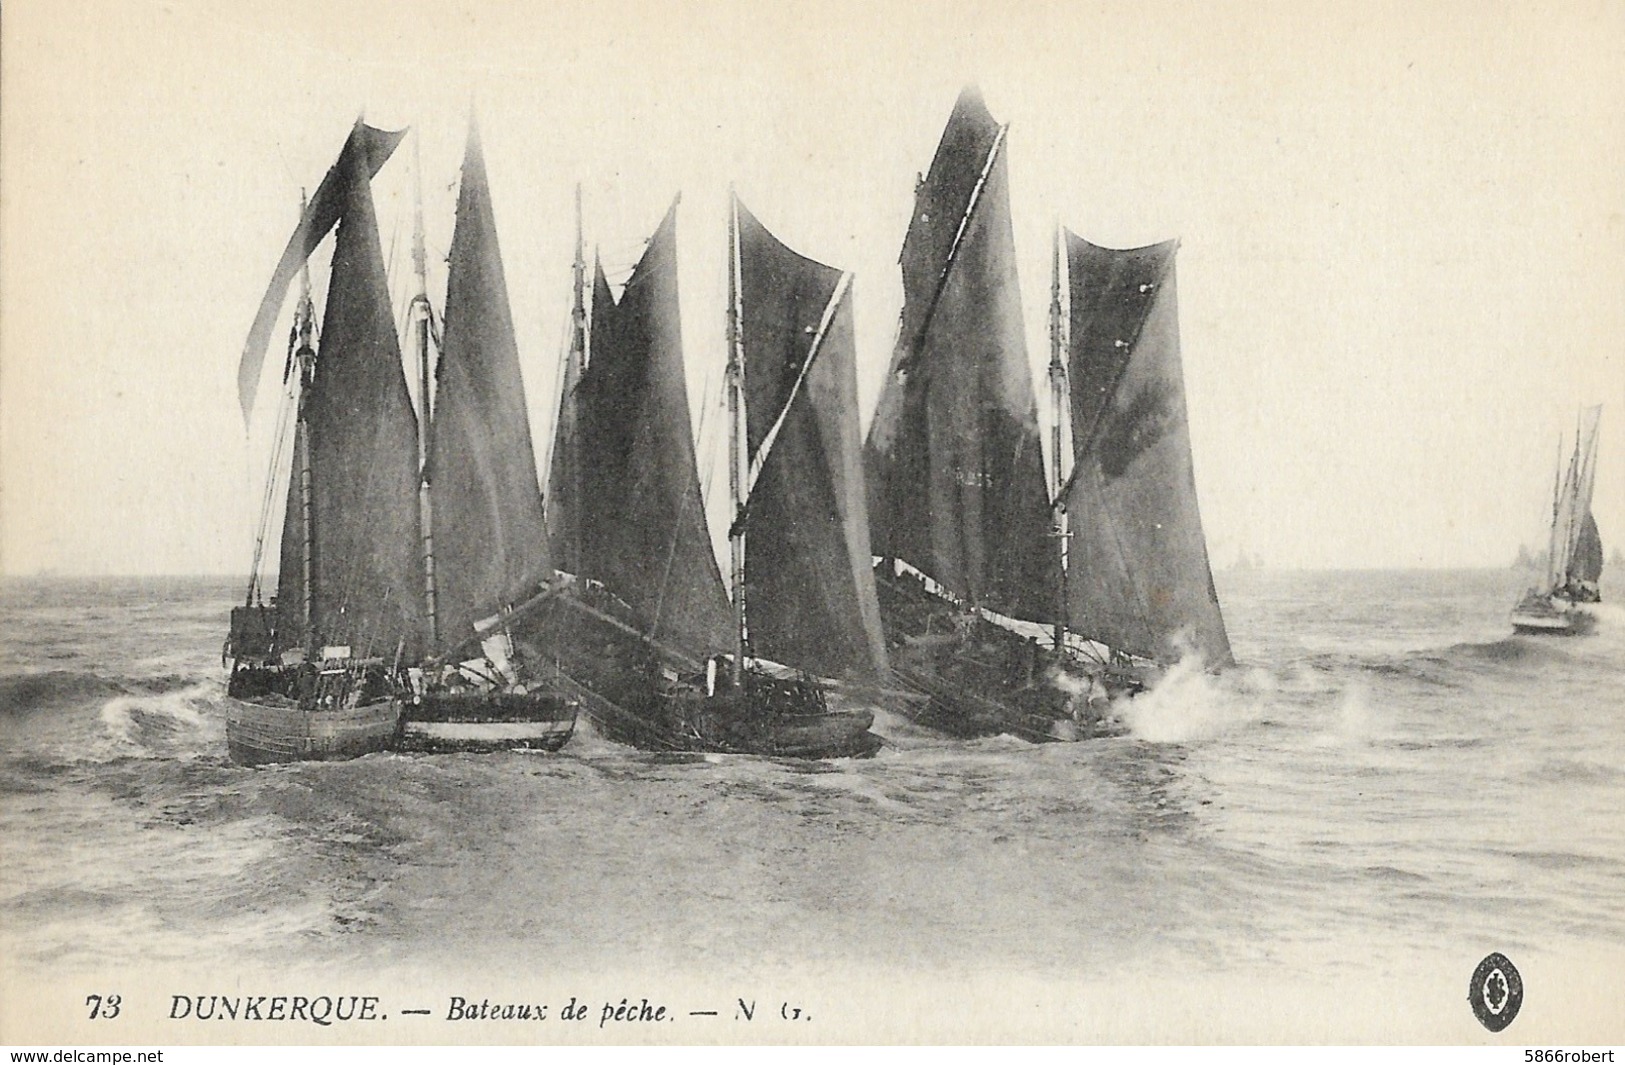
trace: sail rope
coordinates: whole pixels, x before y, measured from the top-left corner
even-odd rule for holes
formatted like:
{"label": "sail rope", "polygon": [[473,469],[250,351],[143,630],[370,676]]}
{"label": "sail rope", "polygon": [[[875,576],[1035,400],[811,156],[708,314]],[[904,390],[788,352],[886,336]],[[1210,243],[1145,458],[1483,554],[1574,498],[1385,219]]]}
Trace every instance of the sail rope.
{"label": "sail rope", "polygon": [[[269,534],[270,515],[274,502],[290,422],[298,405],[300,375],[296,370],[290,373],[279,411],[268,472],[262,496],[253,561],[247,598],[249,606],[258,598],[262,577],[264,546]],[[290,336],[290,359],[294,358],[291,350],[297,342],[296,334]]]}

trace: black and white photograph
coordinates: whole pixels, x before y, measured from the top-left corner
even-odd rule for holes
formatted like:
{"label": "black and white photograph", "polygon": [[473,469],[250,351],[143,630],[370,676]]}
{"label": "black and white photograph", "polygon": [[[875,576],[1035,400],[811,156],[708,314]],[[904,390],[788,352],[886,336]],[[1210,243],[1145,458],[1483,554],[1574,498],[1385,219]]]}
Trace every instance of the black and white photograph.
{"label": "black and white photograph", "polygon": [[1605,1053],[1625,1036],[1625,6],[1610,1],[1212,2],[475,0],[15,0],[0,15],[0,1044],[10,1047],[951,1044],[1432,1045]]}

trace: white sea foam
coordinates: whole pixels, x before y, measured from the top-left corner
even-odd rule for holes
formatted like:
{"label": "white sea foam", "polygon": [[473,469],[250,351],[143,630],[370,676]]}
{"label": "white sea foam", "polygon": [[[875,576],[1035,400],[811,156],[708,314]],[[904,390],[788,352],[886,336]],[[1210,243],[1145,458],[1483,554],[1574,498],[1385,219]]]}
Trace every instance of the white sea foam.
{"label": "white sea foam", "polygon": [[1257,722],[1276,681],[1261,670],[1241,670],[1225,674],[1210,673],[1199,655],[1187,654],[1172,666],[1149,691],[1114,705],[1137,738],[1157,743],[1171,743],[1207,739]]}
{"label": "white sea foam", "polygon": [[104,703],[98,713],[104,739],[111,741],[111,755],[147,754],[171,756],[202,748],[222,730],[219,720],[203,711],[218,701],[220,690],[218,683],[205,681],[172,691],[153,695],[120,695]]}

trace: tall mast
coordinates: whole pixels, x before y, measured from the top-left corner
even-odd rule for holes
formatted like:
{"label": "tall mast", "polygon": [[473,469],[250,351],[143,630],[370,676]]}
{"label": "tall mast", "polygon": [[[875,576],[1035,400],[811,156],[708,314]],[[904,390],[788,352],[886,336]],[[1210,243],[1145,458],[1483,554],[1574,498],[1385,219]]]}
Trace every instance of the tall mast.
{"label": "tall mast", "polygon": [[[572,332],[569,365],[573,365],[577,374],[584,373],[587,353],[587,318],[585,302],[586,280],[582,200],[582,189],[579,181],[575,188],[575,244],[573,266]],[[568,534],[573,568],[579,570],[581,553],[581,468],[578,439],[572,439],[569,444],[570,452],[567,456],[569,476],[573,483],[569,486],[570,506]],[[561,417],[564,403],[574,403],[574,397],[564,394],[561,398]],[[572,437],[578,436],[580,427],[578,423]],[[555,440],[555,448],[561,442]]]}
{"label": "tall mast", "polygon": [[[301,290],[295,317],[295,327],[298,339],[295,354],[298,376],[298,392],[295,449],[299,472],[301,539],[301,604],[308,648],[307,660],[314,658],[317,638],[313,619],[314,583],[313,544],[313,490],[306,402],[313,379],[316,356],[314,345],[314,316],[308,258],[301,267]],[[307,207],[304,191],[301,189],[301,218]]]}
{"label": "tall mast", "polygon": [[420,521],[425,574],[424,596],[430,646],[438,645],[436,597],[432,525],[432,499],[428,458],[431,447],[431,371],[429,350],[430,306],[427,294],[426,257],[423,221],[421,169],[418,135],[414,130],[414,239],[412,253],[417,289],[412,301],[412,313],[419,373],[419,413]]}
{"label": "tall mast", "polygon": [[730,530],[731,567],[736,625],[735,653],[732,664],[732,678],[736,687],[742,682],[747,641],[744,550],[745,525],[744,494],[748,474],[744,418],[742,339],[740,322],[739,255],[737,222],[738,200],[730,186],[728,222],[728,282],[727,331],[729,348],[726,374],[729,410],[729,485],[733,518]]}
{"label": "tall mast", "polygon": [[1061,298],[1061,232],[1057,221],[1053,236],[1052,267],[1052,287],[1050,309],[1050,336],[1051,356],[1049,375],[1054,421],[1052,431],[1052,462],[1054,491],[1053,508],[1054,531],[1060,561],[1058,590],[1059,602],[1054,629],[1054,646],[1057,653],[1062,650],[1067,626],[1067,552],[1068,518],[1064,498],[1063,430],[1062,425],[1068,403],[1068,384],[1064,358],[1065,343],[1064,330],[1065,323]]}

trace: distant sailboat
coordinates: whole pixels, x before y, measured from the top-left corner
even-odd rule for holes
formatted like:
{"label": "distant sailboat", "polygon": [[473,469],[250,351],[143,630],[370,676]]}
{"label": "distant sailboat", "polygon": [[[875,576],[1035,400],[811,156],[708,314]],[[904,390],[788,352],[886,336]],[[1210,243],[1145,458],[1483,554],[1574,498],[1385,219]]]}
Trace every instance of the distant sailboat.
{"label": "distant sailboat", "polygon": [[[1070,738],[1097,733],[1108,695],[1139,690],[1161,664],[1194,647],[1214,666],[1231,661],[1195,503],[1172,286],[1172,244],[1119,252],[1068,235],[1064,267],[1058,232],[1051,314],[1051,382],[1057,405],[1052,475],[1060,495],[1049,497],[1020,309],[1002,127],[972,89],[957,102],[928,173],[917,188],[915,215],[903,244],[904,307],[896,351],[866,449],[877,573],[893,668],[901,679],[932,696],[924,721],[961,735],[1008,731],[1034,739]],[[1061,418],[1070,420],[1074,471],[1064,476]]]}
{"label": "distant sailboat", "polygon": [[[553,534],[577,545],[580,568],[575,588],[527,638],[556,654],[609,734],[646,747],[823,757],[868,753],[879,743],[868,731],[872,712],[831,708],[817,673],[872,682],[885,669],[863,528],[849,288],[845,275],[787,251],[742,209],[730,246],[729,371],[734,593],[731,598],[711,548],[691,433],[678,316],[674,202],[616,302],[600,267],[594,281],[588,344],[571,343],[560,422],[551,475],[566,506]],[[582,348],[590,353],[583,367],[574,361]]]}
{"label": "distant sailboat", "polygon": [[1590,507],[1595,483],[1601,406],[1582,410],[1574,447],[1566,468],[1561,467],[1554,488],[1547,569],[1542,583],[1526,591],[1511,614],[1514,630],[1526,634],[1576,634],[1589,629],[1593,618],[1583,605],[1601,601],[1599,583],[1604,558],[1603,545]]}
{"label": "distant sailboat", "polygon": [[550,582],[553,576],[517,347],[478,128],[470,122],[452,240],[442,343],[431,389],[429,359],[432,316],[425,289],[425,260],[420,209],[414,251],[418,282],[414,318],[420,373],[420,404],[427,426],[422,502],[425,515],[426,610],[433,655],[413,674],[414,686],[404,706],[402,744],[417,750],[474,750],[508,748],[558,749],[573,732],[577,704],[549,690],[544,663],[523,657],[513,643],[506,614]]}
{"label": "distant sailboat", "polygon": [[[418,522],[417,425],[401,364],[369,180],[392,154],[402,135],[358,123],[301,218],[275,272],[243,354],[238,380],[245,420],[251,408],[269,334],[293,276],[305,274],[283,377],[288,383],[284,415],[295,421],[277,593],[270,604],[263,603],[259,572],[266,514],[263,518],[246,603],[233,609],[225,656],[230,659],[226,730],[228,751],[240,763],[346,758],[384,749],[395,736],[399,717],[395,696],[403,663],[416,661],[424,643],[420,589],[425,585]],[[305,261],[334,224],[338,232],[319,344]]]}

